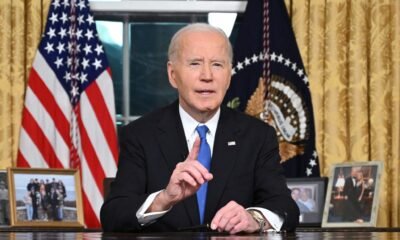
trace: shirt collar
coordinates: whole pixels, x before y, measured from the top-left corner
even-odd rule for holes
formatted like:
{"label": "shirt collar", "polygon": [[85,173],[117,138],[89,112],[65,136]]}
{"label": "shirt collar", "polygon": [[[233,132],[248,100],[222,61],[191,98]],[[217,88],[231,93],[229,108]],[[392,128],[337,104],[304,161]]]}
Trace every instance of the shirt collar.
{"label": "shirt collar", "polygon": [[209,134],[214,137],[215,135],[218,122],[220,115],[220,107],[217,111],[212,118],[205,123],[200,123],[197,121],[192,117],[179,105],[179,112],[180,116],[183,126],[186,139],[188,139],[194,134],[195,130],[198,125],[205,125],[207,126],[209,130]]}

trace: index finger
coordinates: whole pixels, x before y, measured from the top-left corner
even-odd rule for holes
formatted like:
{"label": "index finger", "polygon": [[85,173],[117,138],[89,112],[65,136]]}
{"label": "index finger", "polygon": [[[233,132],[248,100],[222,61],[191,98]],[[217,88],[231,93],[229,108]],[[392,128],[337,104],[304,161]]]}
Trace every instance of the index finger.
{"label": "index finger", "polygon": [[191,150],[189,154],[187,159],[190,160],[196,160],[196,162],[198,158],[198,154],[200,149],[200,138],[198,137],[196,137],[195,141]]}

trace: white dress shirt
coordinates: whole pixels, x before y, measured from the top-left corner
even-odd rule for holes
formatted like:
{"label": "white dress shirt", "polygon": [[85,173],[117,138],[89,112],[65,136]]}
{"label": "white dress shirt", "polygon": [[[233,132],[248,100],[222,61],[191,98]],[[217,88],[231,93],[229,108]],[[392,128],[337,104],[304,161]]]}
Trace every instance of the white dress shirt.
{"label": "white dress shirt", "polygon": [[[217,127],[220,114],[220,108],[216,113],[210,120],[205,123],[200,123],[193,119],[179,104],[179,112],[185,135],[187,142],[188,149],[191,149],[198,134],[195,128],[200,125],[206,125],[209,130],[206,136],[208,144],[210,145],[211,155],[212,156],[215,137]],[[165,211],[157,212],[145,213],[154,200],[155,198],[162,190],[151,194],[137,211],[136,216],[140,224],[145,225],[152,223],[169,211],[171,210],[169,209]],[[252,209],[259,210],[264,216],[268,221],[274,230],[279,231],[283,224],[283,220],[281,217],[265,208],[253,207],[246,209],[248,210]]]}

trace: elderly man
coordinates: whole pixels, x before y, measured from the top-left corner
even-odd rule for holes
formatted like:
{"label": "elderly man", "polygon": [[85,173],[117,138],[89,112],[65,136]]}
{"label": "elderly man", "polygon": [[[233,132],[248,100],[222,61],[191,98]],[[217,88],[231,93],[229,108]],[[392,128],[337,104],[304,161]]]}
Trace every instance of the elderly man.
{"label": "elderly man", "polygon": [[167,66],[169,82],[179,92],[179,99],[172,104],[145,116],[123,128],[120,140],[120,156],[117,176],[111,187],[110,193],[101,210],[101,220],[104,231],[177,231],[205,225],[212,229],[232,233],[245,232],[249,233],[271,229],[280,230],[293,230],[298,223],[299,211],[295,203],[291,198],[279,161],[278,144],[274,129],[254,118],[227,108],[221,105],[231,79],[232,48],[226,35],[218,29],[206,24],[191,24],[178,31],[171,40],[168,54],[169,58]]}

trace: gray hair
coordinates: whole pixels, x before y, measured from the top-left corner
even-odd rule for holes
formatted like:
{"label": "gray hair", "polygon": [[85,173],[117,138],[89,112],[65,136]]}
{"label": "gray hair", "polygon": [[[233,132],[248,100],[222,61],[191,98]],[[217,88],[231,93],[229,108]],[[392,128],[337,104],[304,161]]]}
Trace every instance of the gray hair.
{"label": "gray hair", "polygon": [[175,33],[171,40],[168,51],[168,58],[170,61],[176,59],[178,53],[180,49],[180,44],[179,40],[181,35],[186,32],[197,32],[201,31],[206,32],[214,32],[219,34],[225,39],[226,43],[228,56],[231,64],[233,60],[233,51],[232,46],[229,40],[224,31],[221,30],[221,29],[205,23],[192,23],[182,28]]}

